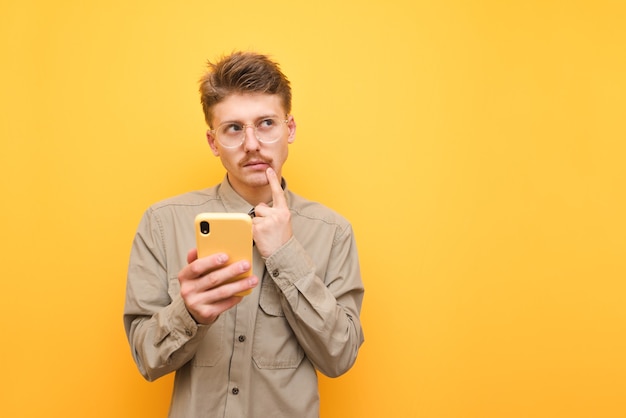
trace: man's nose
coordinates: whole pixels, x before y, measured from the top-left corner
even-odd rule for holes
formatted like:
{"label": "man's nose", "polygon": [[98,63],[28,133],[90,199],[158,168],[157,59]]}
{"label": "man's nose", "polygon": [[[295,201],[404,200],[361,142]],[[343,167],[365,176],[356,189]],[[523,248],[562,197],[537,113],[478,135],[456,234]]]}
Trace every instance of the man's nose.
{"label": "man's nose", "polygon": [[258,149],[259,145],[259,142],[256,136],[256,131],[254,125],[244,125],[244,149]]}

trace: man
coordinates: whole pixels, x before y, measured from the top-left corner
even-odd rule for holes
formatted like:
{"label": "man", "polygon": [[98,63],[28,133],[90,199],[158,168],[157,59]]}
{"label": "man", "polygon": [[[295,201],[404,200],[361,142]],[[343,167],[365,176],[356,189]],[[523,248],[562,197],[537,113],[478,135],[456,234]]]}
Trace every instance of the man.
{"label": "man", "polygon": [[[295,140],[296,124],[291,111],[291,91],[289,82],[276,64],[265,56],[253,53],[235,53],[209,66],[209,71],[200,81],[201,102],[209,129],[207,138],[213,154],[219,158],[227,173],[223,181],[214,187],[168,199],[149,208],[143,216],[133,243],[129,267],[124,318],[125,328],[136,364],[145,379],[152,380],[176,371],[170,417],[319,417],[319,401],[316,370],[332,378],[344,374],[354,363],[363,340],[359,316],[364,291],[353,233],[350,224],[341,216],[317,203],[306,200],[287,189],[281,173],[288,154],[288,146]],[[197,258],[193,221],[200,212],[244,212],[253,216],[254,258],[227,265],[226,253]],[[250,278],[233,282],[228,280],[252,269]],[[234,295],[253,288],[251,295],[241,297]]]}

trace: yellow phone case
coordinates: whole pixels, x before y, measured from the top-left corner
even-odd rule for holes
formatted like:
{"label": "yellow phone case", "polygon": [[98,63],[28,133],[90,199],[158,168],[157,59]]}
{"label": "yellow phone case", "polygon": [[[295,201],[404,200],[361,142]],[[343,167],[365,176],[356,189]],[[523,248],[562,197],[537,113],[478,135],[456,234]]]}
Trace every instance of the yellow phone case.
{"label": "yellow phone case", "polygon": [[[252,224],[250,216],[244,213],[199,213],[195,219],[195,231],[198,254],[198,258],[221,252],[226,253],[229,257],[228,265],[241,260],[248,260],[252,266],[253,251]],[[242,279],[251,276],[252,270],[234,277],[233,281]],[[237,296],[244,296],[251,293],[251,289],[237,294]]]}

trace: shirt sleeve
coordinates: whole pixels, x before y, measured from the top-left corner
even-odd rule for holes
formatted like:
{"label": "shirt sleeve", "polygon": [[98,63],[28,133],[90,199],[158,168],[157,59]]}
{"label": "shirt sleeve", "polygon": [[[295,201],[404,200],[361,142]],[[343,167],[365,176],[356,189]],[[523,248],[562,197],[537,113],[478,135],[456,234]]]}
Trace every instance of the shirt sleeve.
{"label": "shirt sleeve", "polygon": [[[125,331],[136,363],[141,374],[148,380],[152,381],[179,368],[192,358],[208,327],[198,325],[188,312],[178,291],[171,292],[164,245],[159,221],[152,212],[148,211],[142,218],[133,242],[129,264],[124,314]],[[177,275],[172,278],[177,281]]]}
{"label": "shirt sleeve", "polygon": [[318,370],[329,377],[337,377],[350,369],[356,360],[359,349],[364,340],[362,329],[359,317],[364,293],[355,241],[350,225],[343,229],[338,228],[330,251],[328,264],[323,278],[316,275],[316,266],[299,242],[293,237],[266,260],[267,271],[282,292],[281,302],[285,316],[307,356]]}

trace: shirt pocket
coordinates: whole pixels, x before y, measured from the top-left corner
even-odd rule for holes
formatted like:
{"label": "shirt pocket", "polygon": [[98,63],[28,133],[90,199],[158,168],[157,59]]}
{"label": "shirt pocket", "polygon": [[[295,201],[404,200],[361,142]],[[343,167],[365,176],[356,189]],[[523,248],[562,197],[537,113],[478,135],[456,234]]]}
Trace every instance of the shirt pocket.
{"label": "shirt pocket", "polygon": [[222,356],[224,348],[225,323],[224,319],[221,315],[210,327],[197,349],[195,356],[193,357],[192,364],[197,367],[212,367],[216,365]]}
{"label": "shirt pocket", "polygon": [[304,352],[286,318],[280,301],[281,295],[279,290],[270,278],[265,278],[262,283],[259,304],[259,309],[256,320],[256,327],[252,351],[252,356],[255,363],[260,369],[282,369],[297,368],[304,357]]}

